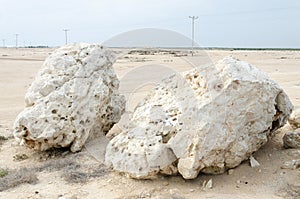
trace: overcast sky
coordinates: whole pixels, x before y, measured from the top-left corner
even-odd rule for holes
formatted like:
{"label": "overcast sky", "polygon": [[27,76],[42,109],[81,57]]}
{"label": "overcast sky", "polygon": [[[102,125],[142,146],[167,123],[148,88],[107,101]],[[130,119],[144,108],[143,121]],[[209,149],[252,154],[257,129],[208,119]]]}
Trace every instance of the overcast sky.
{"label": "overcast sky", "polygon": [[[200,16],[195,22],[195,40],[201,46],[238,47],[291,47],[300,48],[300,0],[294,0],[0,0],[0,47],[4,38],[6,45],[15,45],[15,34],[19,33],[19,45],[41,45],[58,46],[64,44],[64,33],[61,29],[69,29],[69,42],[78,42],[101,43],[106,41],[119,34],[137,29],[152,28],[169,30],[187,37],[191,37],[191,21],[188,16]],[[146,31],[128,40],[137,39],[137,43],[142,40],[152,40]],[[163,41],[155,40],[157,47]]]}

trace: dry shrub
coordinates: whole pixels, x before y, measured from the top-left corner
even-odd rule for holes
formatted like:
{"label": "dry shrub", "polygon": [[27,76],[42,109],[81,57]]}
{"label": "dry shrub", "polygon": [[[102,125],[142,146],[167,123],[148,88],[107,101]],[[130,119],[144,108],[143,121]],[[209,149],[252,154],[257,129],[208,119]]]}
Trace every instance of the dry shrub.
{"label": "dry shrub", "polygon": [[8,171],[8,174],[4,177],[0,179],[0,192],[17,186],[24,183],[35,184],[38,180],[36,173],[44,171],[52,172],[55,171],[62,171],[62,176],[66,182],[71,183],[83,183],[87,182],[90,178],[94,178],[103,176],[109,170],[102,164],[96,168],[93,168],[85,165],[84,167],[77,162],[76,161],[78,156],[73,154],[64,158],[52,159],[47,161],[43,164],[35,167],[28,168],[24,168],[14,171]]}
{"label": "dry shrub", "polygon": [[22,168],[24,169],[22,169],[15,171],[10,171],[5,177],[1,178],[0,179],[0,192],[19,185],[25,183],[33,184],[37,183],[38,179],[34,171],[30,169]]}
{"label": "dry shrub", "polygon": [[95,178],[100,177],[105,175],[105,174],[108,170],[104,165],[100,165],[96,168],[92,169],[91,170],[87,172],[80,170],[80,167],[77,168],[72,165],[71,165],[67,167],[66,167],[63,172],[63,178],[69,183],[83,183],[87,182],[90,178]]}
{"label": "dry shrub", "polygon": [[8,138],[4,136],[1,135],[0,137],[0,141],[4,141],[8,140]]}

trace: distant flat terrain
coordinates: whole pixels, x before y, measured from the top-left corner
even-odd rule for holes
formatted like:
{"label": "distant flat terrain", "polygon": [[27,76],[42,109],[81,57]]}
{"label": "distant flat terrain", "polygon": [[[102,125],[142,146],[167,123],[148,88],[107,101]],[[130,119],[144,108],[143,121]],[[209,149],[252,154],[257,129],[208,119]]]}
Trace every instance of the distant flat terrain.
{"label": "distant flat terrain", "polygon": [[[218,175],[206,175],[200,174],[197,179],[189,181],[185,180],[179,176],[169,177],[160,176],[155,180],[142,181],[129,179],[124,176],[104,169],[104,175],[95,175],[84,182],[68,182],[63,176],[65,169],[36,169],[38,182],[34,184],[25,184],[0,192],[0,198],[57,198],[61,196],[68,198],[188,198],[196,199],[203,198],[292,198],[296,194],[295,190],[299,184],[300,174],[300,169],[291,170],[281,169],[282,164],[286,161],[300,157],[300,150],[282,148],[281,138],[284,132],[289,130],[288,126],[278,131],[278,133],[270,142],[254,155],[261,166],[257,168],[251,168],[247,160],[238,166],[231,175],[226,174]],[[264,71],[282,87],[289,96],[294,106],[300,108],[300,51],[279,51],[271,50],[267,51],[243,50],[196,50],[193,57],[188,50],[176,49],[114,49],[118,58],[113,67],[120,80],[120,90],[127,98],[127,112],[131,112],[140,100],[147,95],[152,88],[163,78],[173,73],[185,71],[202,64],[212,64],[226,56],[232,56],[249,63]],[[83,177],[83,173],[97,169],[100,164],[88,147],[76,155],[60,153],[38,153],[17,144],[11,136],[13,122],[18,113],[24,109],[24,96],[27,89],[34,78],[46,57],[55,49],[50,48],[36,49],[22,49],[0,48],[0,135],[8,137],[8,140],[0,142],[0,167],[11,170],[25,167],[30,169],[37,166],[55,162],[58,158],[75,159],[81,164],[81,172],[77,177]],[[213,181],[213,189],[203,190],[202,183],[210,179]],[[26,154],[28,158],[16,162],[16,154]],[[116,127],[111,130],[118,133],[119,129]],[[123,118],[120,123],[127,121]]]}

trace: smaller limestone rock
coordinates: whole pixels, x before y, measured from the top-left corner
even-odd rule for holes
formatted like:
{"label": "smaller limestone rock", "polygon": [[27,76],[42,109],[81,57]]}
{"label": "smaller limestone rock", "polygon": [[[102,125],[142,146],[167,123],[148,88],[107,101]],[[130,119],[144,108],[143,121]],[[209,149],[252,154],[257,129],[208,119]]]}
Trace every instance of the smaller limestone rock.
{"label": "smaller limestone rock", "polygon": [[252,168],[260,166],[259,162],[252,156],[251,155],[249,159],[250,161],[250,165]]}
{"label": "smaller limestone rock", "polygon": [[300,167],[300,159],[295,159],[297,160],[292,160],[284,162],[282,166],[280,167],[283,169],[296,169]]}
{"label": "smaller limestone rock", "polygon": [[205,181],[203,182],[202,187],[205,189],[212,189],[213,188],[213,184],[212,179],[208,180],[207,182]]}
{"label": "smaller limestone rock", "polygon": [[228,175],[232,175],[234,173],[234,169],[229,169],[228,171]]}
{"label": "smaller limestone rock", "polygon": [[288,121],[291,126],[291,127],[295,129],[300,128],[300,109],[295,109],[290,116],[288,120]]}
{"label": "smaller limestone rock", "polygon": [[283,138],[283,143],[285,148],[300,148],[300,129],[297,130],[292,132],[290,132],[286,133]]}
{"label": "smaller limestone rock", "polygon": [[164,183],[163,181],[163,186],[168,186],[169,184],[169,183],[165,181]]}

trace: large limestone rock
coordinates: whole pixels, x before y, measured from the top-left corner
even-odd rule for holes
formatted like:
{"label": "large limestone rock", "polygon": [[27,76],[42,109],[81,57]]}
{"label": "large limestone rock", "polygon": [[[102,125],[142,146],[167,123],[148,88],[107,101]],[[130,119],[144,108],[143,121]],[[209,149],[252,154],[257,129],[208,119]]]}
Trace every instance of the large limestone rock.
{"label": "large limestone rock", "polygon": [[18,115],[14,124],[14,136],[23,142],[28,146],[40,150],[46,150],[53,147],[70,147],[73,152],[80,150],[88,139],[102,134],[108,131],[113,125],[119,121],[121,115],[124,111],[125,103],[125,98],[118,93],[119,82],[112,67],[115,59],[111,52],[98,45],[76,44],[63,47],[55,51],[47,58],[33,83],[32,83],[25,96],[26,108]]}
{"label": "large limestone rock", "polygon": [[111,166],[117,171],[126,173],[133,178],[151,178],[159,173],[171,175],[178,172],[186,179],[196,178],[199,172],[217,174],[237,166],[268,141],[268,137],[278,128],[285,124],[291,112],[293,107],[288,97],[278,85],[265,74],[249,64],[228,57],[214,65],[200,67],[182,74],[175,74],[163,80],[157,88],[137,106],[127,127],[122,133],[113,138],[107,146],[106,157],[106,163]]}

